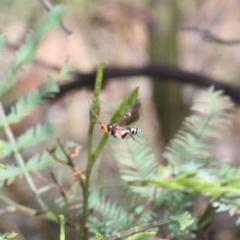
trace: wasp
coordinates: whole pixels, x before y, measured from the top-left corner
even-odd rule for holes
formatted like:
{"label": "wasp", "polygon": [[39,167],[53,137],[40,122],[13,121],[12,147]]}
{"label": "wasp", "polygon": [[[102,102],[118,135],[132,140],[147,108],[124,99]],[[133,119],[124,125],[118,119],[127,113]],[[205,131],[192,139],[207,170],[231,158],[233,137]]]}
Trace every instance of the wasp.
{"label": "wasp", "polygon": [[[113,124],[107,124],[107,123],[103,121],[99,121],[100,127],[103,131],[105,131],[108,135],[113,137],[117,139],[123,139],[128,136],[129,136],[134,140],[138,142],[134,137],[134,135],[136,135],[140,133],[142,129],[135,127],[126,127],[130,124],[138,120],[140,116],[141,104],[141,103],[142,102],[138,101],[126,111],[122,117]],[[93,114],[98,118],[98,117],[94,111],[90,108]]]}

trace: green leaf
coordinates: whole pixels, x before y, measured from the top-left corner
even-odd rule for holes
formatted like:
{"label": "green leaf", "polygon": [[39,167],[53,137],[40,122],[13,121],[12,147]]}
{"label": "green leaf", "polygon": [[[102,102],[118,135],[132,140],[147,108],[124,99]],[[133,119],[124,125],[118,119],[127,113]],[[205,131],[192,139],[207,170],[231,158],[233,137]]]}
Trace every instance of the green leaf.
{"label": "green leaf", "polygon": [[117,121],[120,117],[124,115],[124,114],[131,106],[137,102],[138,99],[138,95],[139,89],[137,86],[137,88],[133,90],[131,94],[127,97],[124,97],[124,98],[120,106],[115,113],[111,119],[111,121],[109,122],[113,123]]}
{"label": "green leaf", "polygon": [[[96,118],[95,113],[97,116],[99,113],[100,107],[99,100],[99,96],[101,89],[102,85],[104,64],[103,63],[99,65],[97,71],[97,75],[95,83],[94,92],[94,97],[92,103],[90,107],[91,107],[92,111],[90,111],[90,121],[93,122],[97,119]],[[94,111],[95,114],[93,114]]]}
{"label": "green leaf", "polygon": [[[99,96],[101,89],[102,85],[102,81],[104,64],[103,63],[98,66],[96,81],[95,82],[94,95],[91,106],[90,107],[90,124],[88,134],[88,155],[91,156],[92,154],[92,144],[93,138],[94,124],[98,116],[100,109]],[[96,157],[95,159],[91,159],[91,164],[94,164]]]}
{"label": "green leaf", "polygon": [[17,233],[13,232],[11,233],[5,233],[1,235],[0,236],[0,240],[6,240],[13,239],[16,235],[17,237]]}
{"label": "green leaf", "polygon": [[97,72],[97,76],[95,84],[94,93],[94,97],[98,97],[100,93],[102,86],[103,77],[104,63],[101,63],[98,67]]}
{"label": "green leaf", "polygon": [[1,78],[0,85],[0,96],[7,92],[11,87],[15,84],[17,75],[24,65],[32,61],[36,53],[38,46],[39,42],[46,33],[60,22],[63,15],[65,11],[63,7],[59,6],[53,8],[48,16],[40,23],[35,32],[32,31],[32,32],[27,35],[26,39],[25,44],[22,45],[16,53],[16,56],[11,66],[3,71]]}
{"label": "green leaf", "polygon": [[[41,156],[39,153],[30,158],[26,164],[26,168],[29,172],[43,169],[44,168],[50,163],[54,160],[53,159],[51,155],[47,152],[45,150]],[[7,171],[1,171],[0,178],[0,186],[2,186],[6,180],[7,181],[14,182],[14,181],[16,178],[17,177],[22,177],[24,174],[23,170],[20,168],[16,166],[11,165],[7,165]]]}
{"label": "green leaf", "polygon": [[16,66],[22,65],[31,62],[35,54],[40,40],[41,40],[43,36],[47,34],[49,30],[50,30],[58,24],[59,24],[62,18],[65,11],[64,7],[60,6],[56,6],[51,10],[49,15],[38,25],[36,31],[34,32],[29,33],[26,38],[26,42],[25,44],[21,46],[16,55],[16,58],[14,64]]}
{"label": "green leaf", "polygon": [[213,152],[216,147],[216,140],[222,137],[227,128],[230,124],[233,117],[233,104],[229,97],[223,96],[221,91],[214,92],[213,88],[211,88],[207,91],[203,91],[197,98],[196,96],[192,109],[194,112],[191,117],[186,118],[181,128],[174,138],[164,150],[163,157],[176,166],[179,172],[189,170],[189,166],[194,166],[193,162],[197,159],[207,160],[211,157]]}
{"label": "green leaf", "polygon": [[187,211],[186,213],[176,216],[172,216],[171,219],[178,222],[180,226],[180,229],[183,231],[184,230],[193,223],[194,220],[192,219],[190,214]]}
{"label": "green leaf", "polygon": [[102,219],[105,219],[105,222],[109,222],[108,223],[107,227],[103,221],[103,223],[99,222],[100,223],[95,224],[94,218],[90,217],[90,224],[94,230],[95,231],[100,231],[100,229],[105,230],[109,227],[110,228],[114,231],[120,231],[129,227],[130,223],[134,220],[133,216],[134,215],[127,212],[125,207],[119,205],[115,202],[113,202],[107,199],[104,195],[102,197],[99,192],[99,191],[95,189],[91,193],[89,200],[89,208],[93,209],[100,214]]}
{"label": "green leaf", "polygon": [[104,240],[104,238],[100,233],[96,232],[95,235],[95,239],[98,240]]}
{"label": "green leaf", "polygon": [[37,143],[45,140],[47,135],[50,135],[54,133],[54,130],[51,124],[49,123],[47,123],[43,125],[38,125],[34,128],[32,128],[28,129],[26,133],[22,134],[17,140],[17,143],[18,149],[23,149],[23,148],[31,146],[37,144]]}
{"label": "green leaf", "polygon": [[118,150],[115,145],[114,143],[112,150],[116,159],[120,164],[120,168],[121,176],[126,182],[126,178],[133,176],[136,180],[140,181],[153,178],[156,174],[157,165],[158,165],[153,154],[151,152],[149,147],[145,146],[144,147],[137,142],[132,140],[133,139],[129,139],[125,141],[121,144],[122,149]]}
{"label": "green leaf", "polygon": [[60,78],[62,81],[66,81],[70,79],[72,74],[73,70],[72,66],[68,65],[69,64],[64,64],[64,65],[61,70],[60,74]]}
{"label": "green leaf", "polygon": [[0,168],[3,169],[7,169],[7,166],[3,164],[0,164]]}
{"label": "green leaf", "polygon": [[24,134],[20,135],[21,136],[17,138],[17,149],[15,149],[11,143],[5,142],[4,143],[3,153],[3,157],[9,156],[12,152],[16,152],[22,149],[27,147],[32,146],[40,142],[45,140],[47,135],[49,135],[53,134],[54,130],[51,124],[49,123],[44,124],[46,125],[38,125],[34,128],[31,128],[27,130]]}
{"label": "green leaf", "polygon": [[136,234],[135,234],[127,238],[127,240],[134,240],[144,237],[152,237],[156,235],[156,232],[141,232]]}
{"label": "green leaf", "polygon": [[[53,81],[48,81],[47,83],[43,85],[40,89],[35,89],[33,90],[26,96],[21,97],[13,107],[11,107],[11,112],[7,117],[8,124],[12,124],[17,123],[24,117],[30,113],[34,108],[42,102],[45,96],[50,93],[55,93],[59,92],[59,88],[57,84]],[[2,127],[4,123],[0,121],[0,127]]]}

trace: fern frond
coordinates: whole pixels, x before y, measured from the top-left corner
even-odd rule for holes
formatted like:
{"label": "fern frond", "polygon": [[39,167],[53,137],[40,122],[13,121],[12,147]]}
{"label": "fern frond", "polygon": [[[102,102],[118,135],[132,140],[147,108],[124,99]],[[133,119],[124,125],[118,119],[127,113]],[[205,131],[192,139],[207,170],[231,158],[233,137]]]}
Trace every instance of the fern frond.
{"label": "fern frond", "polygon": [[44,124],[46,125],[38,125],[34,128],[31,128],[27,130],[24,134],[20,135],[21,136],[17,138],[17,149],[14,149],[13,145],[7,142],[4,142],[3,155],[4,157],[8,156],[13,152],[15,152],[27,147],[37,144],[37,143],[45,140],[46,136],[52,134],[54,131],[52,125],[49,123]]}
{"label": "fern frond", "polygon": [[61,6],[57,6],[52,9],[52,10],[38,25],[35,32],[33,31],[28,34],[26,38],[26,43],[23,45],[21,47],[16,54],[16,58],[13,66],[17,66],[22,65],[28,63],[32,61],[35,55],[39,42],[48,32],[50,30],[55,26],[60,23],[61,20],[65,11],[63,7]]}
{"label": "fern frond", "polygon": [[[101,214],[101,219],[104,219],[104,221],[99,220],[99,218],[94,217],[90,217],[90,224],[92,231],[96,232],[97,231],[101,233],[105,236],[109,236],[129,227],[131,222],[134,220],[133,215],[128,213],[125,208],[109,200],[107,200],[105,196],[101,196],[98,190],[94,190],[93,192],[92,190],[89,200],[89,207],[93,209],[97,212]],[[108,233],[105,232],[108,231]]]}
{"label": "fern frond", "polygon": [[17,143],[18,149],[22,149],[26,147],[34,145],[37,143],[46,139],[46,136],[51,134],[55,131],[50,123],[45,123],[47,124],[41,125],[40,124],[33,128],[28,129],[26,133],[22,134],[17,140]]}
{"label": "fern frond", "polygon": [[[130,183],[133,182],[141,182],[146,179],[151,179],[155,178],[157,170],[158,165],[155,159],[155,157],[151,152],[150,148],[144,145],[144,147],[137,142],[131,139],[127,139],[122,142],[121,146],[119,143],[112,146],[112,150],[114,157],[119,163],[120,175],[123,180]],[[131,186],[131,188],[134,192],[139,193],[147,197],[153,196],[154,192],[154,188],[149,188],[151,187],[146,188],[141,186]]]}
{"label": "fern frond", "polygon": [[[51,155],[48,152],[44,151],[42,155],[38,154],[35,155],[31,158],[30,158],[26,164],[26,170],[29,172],[40,170],[47,166],[53,159]],[[12,182],[18,177],[23,177],[24,175],[24,170],[16,166],[8,165],[7,167],[7,171],[1,171],[0,178],[0,186],[2,186],[6,180]]]}
{"label": "fern frond", "polygon": [[[49,93],[57,93],[59,90],[58,85],[53,81],[48,81],[39,89],[35,89],[33,90],[26,96],[21,97],[13,107],[11,107],[11,112],[7,117],[8,124],[11,124],[19,122],[22,118],[29,114],[34,108],[42,102],[45,96]],[[0,127],[2,127],[4,122],[0,122]]]}
{"label": "fern frond", "polygon": [[2,80],[0,82],[0,97],[15,84],[17,75],[24,65],[32,61],[36,53],[39,42],[46,33],[56,25],[59,23],[64,13],[64,8],[60,6],[54,8],[53,9],[49,15],[40,23],[35,32],[32,31],[32,32],[27,35],[26,39],[26,43],[20,47],[16,54],[16,56],[11,66],[3,71],[2,76],[1,75]]}
{"label": "fern frond", "polygon": [[179,166],[179,168],[183,167],[182,163],[186,163],[198,158],[205,159],[208,157],[212,156],[214,150],[216,146],[215,140],[220,138],[226,130],[230,124],[233,116],[232,112],[233,108],[233,104],[229,98],[222,95],[222,91],[215,91],[212,87],[207,91],[203,91],[195,100],[192,109],[195,113],[190,117],[185,119],[182,127],[176,135],[174,139],[170,141],[162,156],[170,162],[175,164]]}
{"label": "fern frond", "polygon": [[119,162],[120,166],[120,172],[121,178],[125,181],[141,181],[145,179],[150,179],[154,176],[155,176],[157,165],[157,163],[154,156],[150,151],[149,147],[145,146],[144,147],[137,142],[132,140],[133,139],[129,139],[122,141],[121,145],[120,146],[118,141],[118,143],[113,145],[112,150],[114,156],[117,161]]}
{"label": "fern frond", "polygon": [[64,65],[61,70],[60,74],[60,78],[62,81],[66,81],[70,79],[71,77],[71,73],[72,75],[73,70],[72,66],[68,64],[64,64]]}

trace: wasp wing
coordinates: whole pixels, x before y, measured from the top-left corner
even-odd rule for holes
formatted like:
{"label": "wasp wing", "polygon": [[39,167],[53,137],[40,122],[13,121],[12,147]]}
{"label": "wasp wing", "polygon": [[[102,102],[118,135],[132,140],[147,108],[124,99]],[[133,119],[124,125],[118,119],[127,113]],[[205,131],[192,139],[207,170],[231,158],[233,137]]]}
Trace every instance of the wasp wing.
{"label": "wasp wing", "polygon": [[136,102],[133,106],[128,109],[125,113],[115,124],[115,126],[125,126],[130,124],[138,120],[140,115],[141,103],[142,102]]}

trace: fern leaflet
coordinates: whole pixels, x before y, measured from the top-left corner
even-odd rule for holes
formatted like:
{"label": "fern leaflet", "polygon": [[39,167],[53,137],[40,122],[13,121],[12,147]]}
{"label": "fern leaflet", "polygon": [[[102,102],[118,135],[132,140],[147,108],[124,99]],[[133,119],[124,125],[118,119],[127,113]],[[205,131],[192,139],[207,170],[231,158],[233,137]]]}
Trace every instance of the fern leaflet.
{"label": "fern leaflet", "polygon": [[215,146],[214,140],[221,137],[223,133],[230,124],[232,117],[233,104],[228,97],[222,95],[221,91],[214,92],[214,88],[210,88],[208,91],[204,91],[196,98],[192,109],[195,113],[190,117],[185,119],[182,127],[173,140],[171,140],[169,144],[166,148],[164,154],[163,152],[163,157],[176,166],[178,166],[180,171],[186,169],[186,164],[183,165],[183,163],[191,164],[191,161],[198,159],[206,159],[212,157]]}
{"label": "fern leaflet", "polygon": [[9,156],[12,152],[16,152],[24,148],[37,144],[37,143],[45,140],[46,136],[51,134],[54,132],[53,129],[52,125],[49,123],[48,123],[44,125],[38,125],[34,128],[31,128],[27,130],[27,132],[21,135],[17,139],[17,149],[14,149],[14,147],[11,143],[5,142],[4,141],[3,155],[4,157]]}
{"label": "fern leaflet", "polygon": [[[44,151],[42,155],[38,154],[34,155],[32,158],[30,158],[26,164],[26,167],[27,171],[31,172],[33,171],[40,170],[47,166],[53,159],[51,155],[48,152]],[[22,169],[16,166],[10,165],[7,166],[7,171],[1,171],[0,178],[0,186],[2,186],[6,180],[7,181],[11,182],[15,181],[16,177],[22,177],[24,174]]]}
{"label": "fern leaflet", "polygon": [[[21,97],[13,107],[11,107],[11,112],[7,117],[8,124],[11,124],[19,122],[23,117],[27,115],[38,105],[42,102],[44,97],[49,93],[55,93],[59,91],[59,89],[57,85],[54,81],[47,81],[47,83],[43,85],[40,89],[35,89],[33,90],[26,96]],[[4,122],[0,122],[0,127],[2,127]]]}

